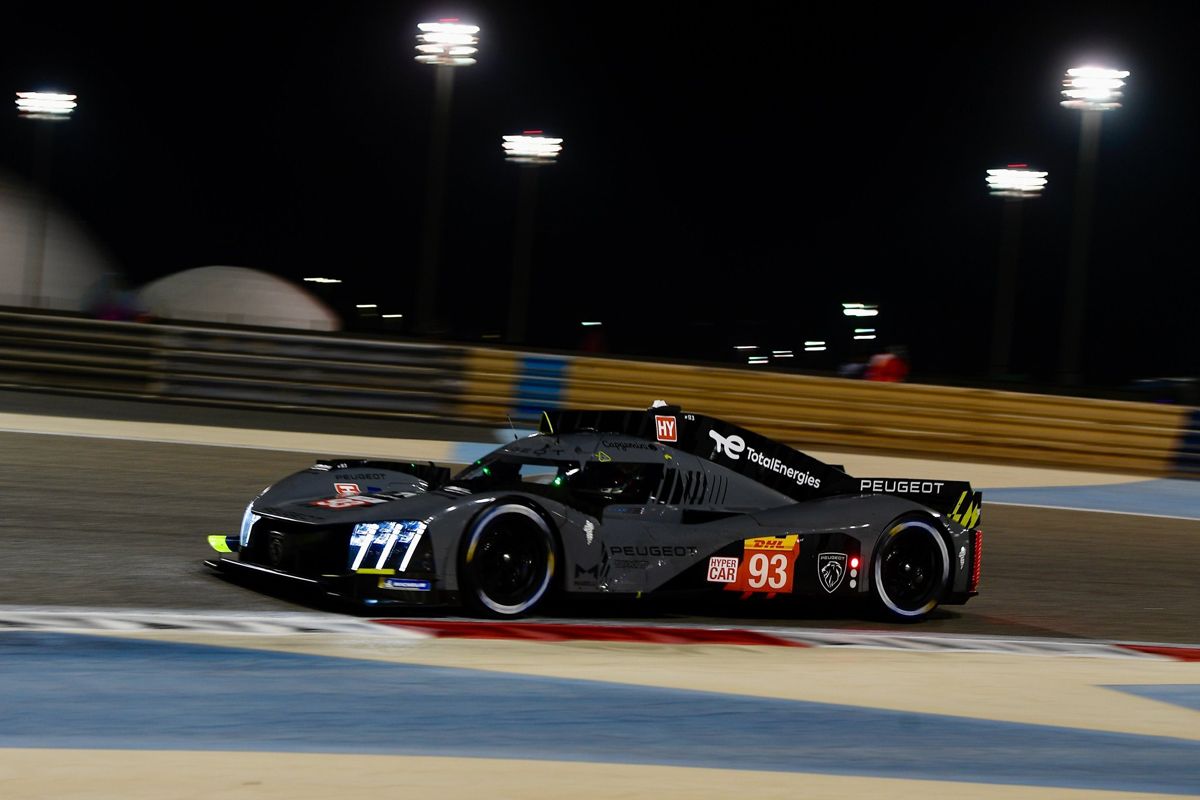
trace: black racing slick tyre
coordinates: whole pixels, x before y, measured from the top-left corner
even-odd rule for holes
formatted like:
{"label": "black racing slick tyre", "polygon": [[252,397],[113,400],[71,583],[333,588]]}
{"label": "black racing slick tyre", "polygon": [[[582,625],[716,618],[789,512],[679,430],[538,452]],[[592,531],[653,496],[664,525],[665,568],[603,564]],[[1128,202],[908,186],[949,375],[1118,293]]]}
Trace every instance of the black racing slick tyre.
{"label": "black racing slick tyre", "polygon": [[915,621],[925,617],[936,608],[948,583],[950,575],[950,562],[949,553],[939,525],[933,518],[922,515],[898,519],[889,525],[878,544],[873,566],[872,585],[874,596],[885,613],[893,618],[909,621]]}
{"label": "black racing slick tyre", "polygon": [[463,541],[460,569],[460,587],[466,601],[479,612],[495,618],[516,618],[532,612],[546,599],[552,587],[556,568],[555,539],[547,521],[533,509],[520,503],[498,503],[483,511],[469,529]]}

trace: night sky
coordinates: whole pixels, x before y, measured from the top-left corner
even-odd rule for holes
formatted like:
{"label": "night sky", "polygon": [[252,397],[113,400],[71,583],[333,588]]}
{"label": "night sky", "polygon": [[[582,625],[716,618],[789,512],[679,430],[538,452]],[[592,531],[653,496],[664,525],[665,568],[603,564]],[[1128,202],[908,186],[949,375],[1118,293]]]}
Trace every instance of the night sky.
{"label": "night sky", "polygon": [[[724,362],[738,343],[798,351],[788,368],[829,372],[852,355],[842,301],[879,303],[879,344],[907,344],[916,377],[970,383],[986,375],[1004,202],[986,194],[984,170],[1017,161],[1050,171],[1047,192],[1024,206],[1012,368],[1031,386],[1055,382],[1079,140],[1079,114],[1059,107],[1062,73],[1089,61],[1131,70],[1122,107],[1104,116],[1088,272],[1086,374],[1093,386],[1120,386],[1137,377],[1200,374],[1195,323],[1197,198],[1197,29],[1185,3],[973,3],[942,4],[658,3],[238,3],[185,1],[166,3],[9,3],[0,74],[11,91],[51,87],[79,94],[76,116],[57,129],[51,190],[88,227],[135,284],[196,265],[223,264],[260,268],[296,280],[312,274],[344,278],[341,287],[315,290],[340,309],[371,301],[413,316],[433,100],[433,69],[413,62],[416,22],[452,15],[482,26],[479,63],[456,72],[439,304],[442,337],[472,342],[503,330],[513,254],[519,168],[502,160],[500,136],[534,127],[565,138],[561,162],[538,173],[531,344],[566,351],[581,343],[581,319],[602,319],[609,352]],[[0,117],[0,169],[30,176],[34,125],[13,113]],[[803,357],[805,339],[829,340],[830,352]],[[373,328],[349,313],[346,328]]]}

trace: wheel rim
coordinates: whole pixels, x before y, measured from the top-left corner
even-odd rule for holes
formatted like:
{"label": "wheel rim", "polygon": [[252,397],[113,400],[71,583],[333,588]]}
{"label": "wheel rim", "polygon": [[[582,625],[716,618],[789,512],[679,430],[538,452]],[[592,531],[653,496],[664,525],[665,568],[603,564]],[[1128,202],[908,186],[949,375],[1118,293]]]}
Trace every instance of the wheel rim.
{"label": "wheel rim", "polygon": [[467,551],[468,568],[476,596],[483,605],[496,614],[515,615],[527,610],[539,601],[548,588],[554,565],[553,552],[544,525],[531,510],[520,507],[510,507],[487,514],[477,526]]}
{"label": "wheel rim", "polygon": [[902,616],[914,617],[922,615],[933,609],[948,578],[949,560],[944,541],[932,525],[919,521],[908,521],[895,526],[887,533],[888,537],[875,561],[875,585],[880,598],[891,611]]}

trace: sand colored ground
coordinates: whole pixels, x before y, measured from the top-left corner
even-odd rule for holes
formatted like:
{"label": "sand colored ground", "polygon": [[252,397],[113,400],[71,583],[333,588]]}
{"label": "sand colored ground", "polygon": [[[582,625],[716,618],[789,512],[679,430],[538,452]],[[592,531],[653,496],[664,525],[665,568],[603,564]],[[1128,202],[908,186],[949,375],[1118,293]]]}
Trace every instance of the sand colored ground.
{"label": "sand colored ground", "polygon": [[681,800],[732,798],[839,800],[849,797],[875,797],[896,800],[1130,800],[1137,798],[1166,798],[1179,795],[1132,793],[845,776],[593,763],[461,758],[224,752],[0,749],[0,797],[10,800],[199,800],[297,800],[360,797],[543,799],[579,798]]}

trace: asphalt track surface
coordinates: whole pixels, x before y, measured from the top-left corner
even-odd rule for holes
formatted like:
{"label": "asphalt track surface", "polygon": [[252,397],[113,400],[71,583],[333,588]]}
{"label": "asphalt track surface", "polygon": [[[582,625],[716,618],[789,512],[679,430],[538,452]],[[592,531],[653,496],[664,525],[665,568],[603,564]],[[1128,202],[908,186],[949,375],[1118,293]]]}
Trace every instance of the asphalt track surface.
{"label": "asphalt track surface", "polygon": [[[234,531],[247,501],[269,483],[327,453],[310,454],[18,433],[0,433],[0,605],[227,610],[231,612],[302,610],[307,606],[296,598],[274,597],[229,583],[202,567],[208,534]],[[549,614],[677,623],[713,622],[743,625],[921,630],[932,633],[1070,637],[1133,641],[1193,643],[1200,641],[1200,597],[1194,578],[1200,574],[1200,525],[1196,521],[989,505],[984,501],[985,550],[981,594],[964,606],[943,608],[915,627],[866,617],[856,610],[754,603],[701,608],[686,602],[567,605]],[[478,431],[278,414],[262,414],[9,394],[0,396],[0,409],[119,419],[154,419],[292,430],[337,430],[394,435],[478,438]]]}

